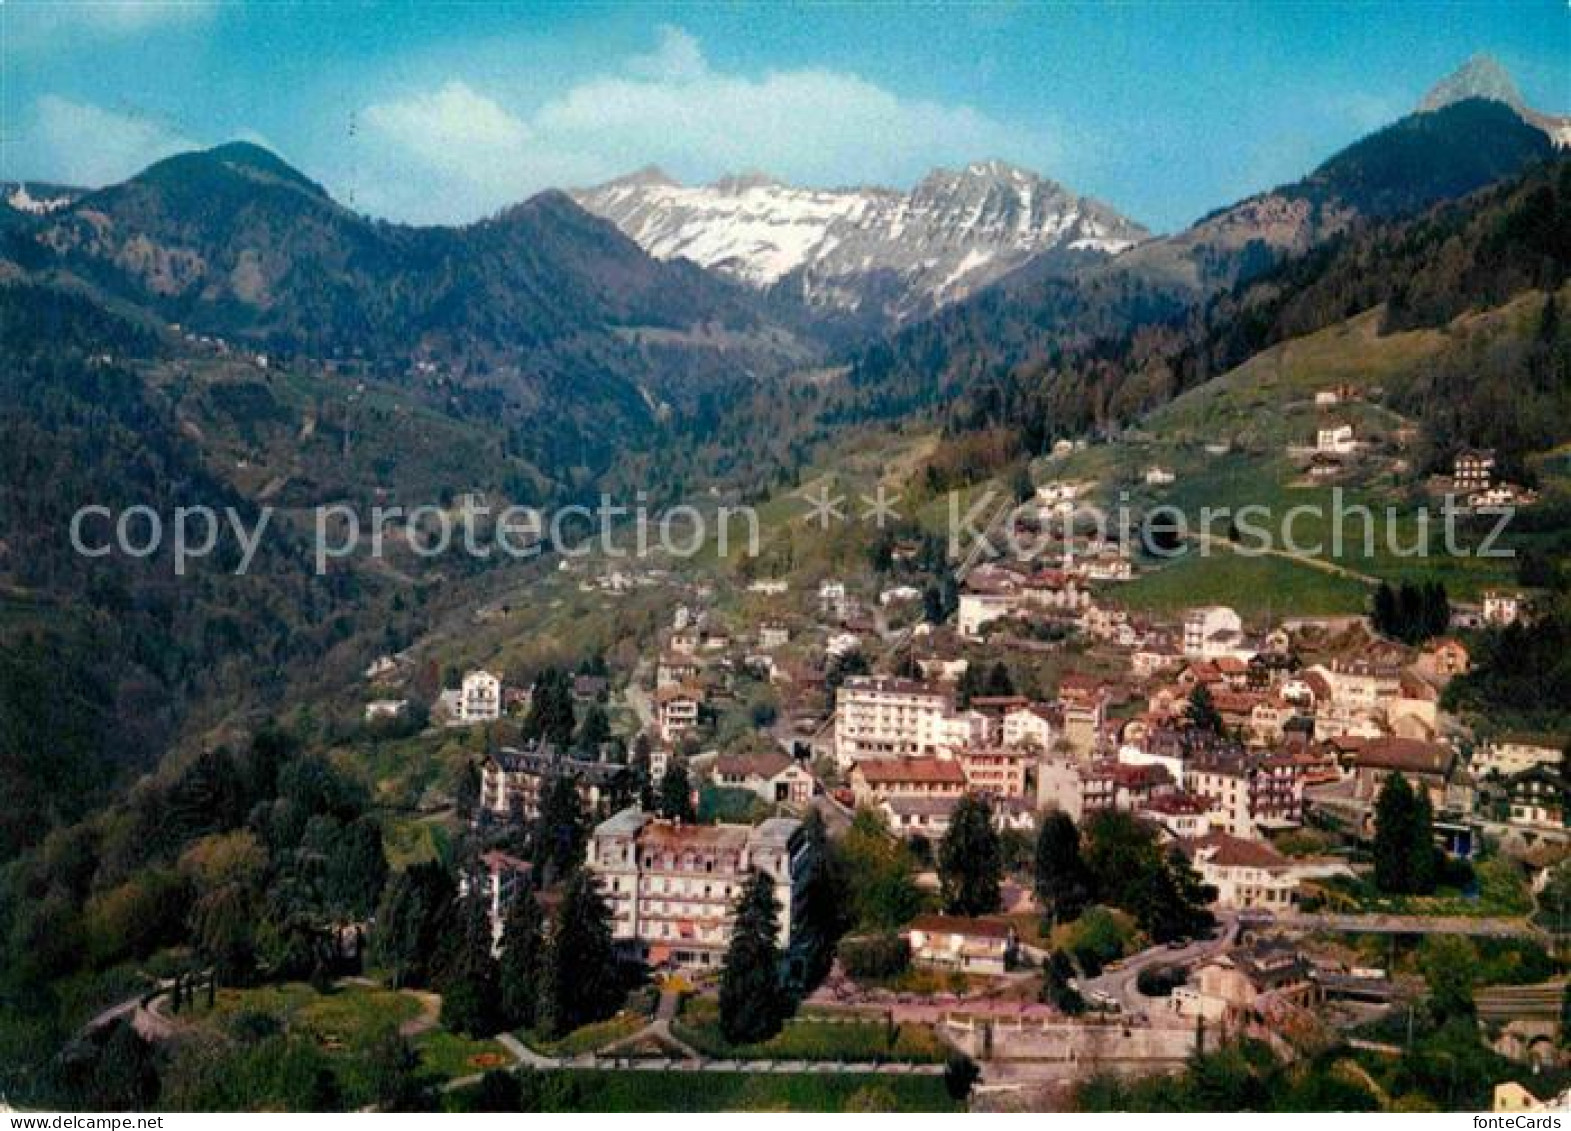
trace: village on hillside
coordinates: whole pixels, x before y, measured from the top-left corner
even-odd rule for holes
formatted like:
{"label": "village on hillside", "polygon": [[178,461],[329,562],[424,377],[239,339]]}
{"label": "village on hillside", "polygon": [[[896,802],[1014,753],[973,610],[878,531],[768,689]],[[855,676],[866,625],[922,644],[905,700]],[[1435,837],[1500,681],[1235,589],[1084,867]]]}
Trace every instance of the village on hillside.
{"label": "village on hillside", "polygon": [[[1564,995],[1552,962],[1571,893],[1563,769],[1568,734],[1527,731],[1447,706],[1446,687],[1469,676],[1480,640],[1533,623],[1532,594],[1490,589],[1476,605],[1452,605],[1439,584],[1380,586],[1368,615],[1246,617],[1222,603],[1182,608],[1170,615],[1128,611],[1118,589],[1143,567],[1119,544],[1078,544],[1050,568],[999,560],[923,580],[921,542],[894,540],[879,551],[881,572],[697,581],[666,570],[574,569],[584,593],[645,595],[646,606],[666,610],[646,649],[619,670],[598,657],[518,687],[500,670],[450,671],[431,718],[441,728],[486,735],[465,810],[475,854],[463,884],[484,895],[496,953],[505,955],[510,909],[524,891],[550,908],[562,869],[545,838],[578,839],[618,956],[648,972],[660,994],[648,1040],[609,1044],[595,1053],[609,1064],[637,1050],[695,1067],[736,1054],[771,1063],[830,1035],[805,1061],[845,1060],[833,1038],[873,1019],[925,1038],[921,1055],[883,1048],[868,1063],[975,1064],[986,1105],[1029,1105],[1108,1075],[1134,1081],[1182,1071],[1198,1052],[1251,1038],[1295,1060],[1335,1047],[1392,1057],[1416,1007],[1445,1023],[1444,994],[1462,993],[1479,1041],[1513,1069],[1489,1083],[1497,1106],[1534,1107],[1564,1086]],[[716,1043],[681,1036],[723,1022],[740,917],[758,876],[773,898],[772,941],[791,1003],[748,1035]],[[377,686],[408,683],[410,659],[387,656],[365,674]],[[409,706],[375,691],[366,720],[394,719]],[[1045,513],[1074,494],[1052,483],[1036,491]]]}

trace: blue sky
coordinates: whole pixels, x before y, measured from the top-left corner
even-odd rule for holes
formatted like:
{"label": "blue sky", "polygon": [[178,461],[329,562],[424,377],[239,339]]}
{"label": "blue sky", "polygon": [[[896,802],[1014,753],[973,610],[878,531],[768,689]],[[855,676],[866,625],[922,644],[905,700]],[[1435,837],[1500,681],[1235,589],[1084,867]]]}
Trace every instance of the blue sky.
{"label": "blue sky", "polygon": [[1297,177],[1344,144],[1408,111],[1427,88],[1477,50],[1493,53],[1513,73],[1531,105],[1550,112],[1571,111],[1571,9],[1564,0],[1509,3],[1271,3],[852,5],[421,3],[64,3],[12,0],[0,6],[0,176],[99,184],[123,178],[161,155],[239,137],[262,141],[362,211],[418,222],[469,221],[548,186],[590,184],[653,162],[686,181],[757,168],[803,184],[912,183],[930,166],[1003,157],[1099,197],[1158,230],[1173,230],[1213,207]]}

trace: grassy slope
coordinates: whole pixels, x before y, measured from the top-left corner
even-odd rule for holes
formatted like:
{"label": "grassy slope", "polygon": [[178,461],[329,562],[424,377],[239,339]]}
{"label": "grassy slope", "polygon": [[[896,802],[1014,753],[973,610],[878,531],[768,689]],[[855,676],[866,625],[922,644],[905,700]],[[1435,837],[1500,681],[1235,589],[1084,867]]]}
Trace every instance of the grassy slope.
{"label": "grassy slope", "polygon": [[[1257,503],[1279,516],[1294,506],[1314,505],[1328,516],[1298,518],[1293,535],[1300,546],[1324,545],[1311,555],[1368,575],[1393,580],[1439,578],[1455,596],[1474,597],[1484,588],[1511,581],[1513,562],[1437,555],[1421,558],[1403,555],[1419,533],[1413,506],[1422,500],[1390,474],[1390,458],[1400,455],[1392,434],[1404,421],[1371,398],[1399,388],[1467,336],[1526,333],[1538,304],[1530,296],[1495,310],[1465,316],[1446,329],[1379,335],[1379,311],[1368,312],[1320,332],[1271,348],[1225,375],[1189,392],[1150,414],[1132,442],[1096,447],[1048,467],[1047,475],[1099,479],[1110,497],[1125,489],[1134,508],[1171,503],[1197,523],[1202,507],[1235,509]],[[1221,556],[1207,564],[1188,558],[1118,590],[1131,605],[1162,610],[1226,596],[1246,611],[1353,612],[1362,606],[1357,582],[1277,558],[1238,559]],[[1367,553],[1362,517],[1347,518],[1341,552],[1333,552],[1330,515],[1335,509],[1332,486],[1306,483],[1287,454],[1288,445],[1312,443],[1316,427],[1325,422],[1352,423],[1358,436],[1372,438],[1381,453],[1338,482],[1344,507],[1368,505],[1376,516],[1373,554]],[[1368,399],[1326,410],[1313,405],[1315,391],[1345,383],[1363,390]],[[1156,463],[1175,470],[1180,480],[1170,488],[1147,488],[1141,480],[1143,470]],[[1208,454],[1206,443],[1228,442],[1227,454]],[[1431,537],[1439,547],[1438,516],[1432,517]],[[1228,520],[1219,517],[1211,529],[1224,535]]]}

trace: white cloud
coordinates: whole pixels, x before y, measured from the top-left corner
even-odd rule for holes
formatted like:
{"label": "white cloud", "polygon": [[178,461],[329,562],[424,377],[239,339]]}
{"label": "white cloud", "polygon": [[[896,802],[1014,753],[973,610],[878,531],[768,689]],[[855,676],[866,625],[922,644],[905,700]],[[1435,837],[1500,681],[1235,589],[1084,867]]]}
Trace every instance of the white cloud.
{"label": "white cloud", "polygon": [[173,127],[155,119],[128,114],[47,94],[36,101],[32,116],[15,142],[12,154],[28,165],[14,175],[40,176],[72,184],[95,186],[125,179],[158,159],[200,146]]}
{"label": "white cloud", "polygon": [[[1060,174],[1067,150],[1055,132],[1012,128],[970,107],[903,97],[852,73],[816,68],[774,71],[755,77],[719,72],[710,66],[696,40],[682,29],[666,27],[652,52],[627,59],[611,72],[588,78],[526,111],[497,91],[486,92],[456,78],[437,88],[409,92],[366,108],[368,160],[379,171],[372,188],[357,195],[362,204],[420,221],[466,219],[549,187],[591,184],[653,162],[687,179],[706,179],[748,169],[762,169],[805,184],[908,183],[932,166],[999,156]],[[425,178],[407,177],[410,159],[424,167]]]}
{"label": "white cloud", "polygon": [[708,67],[698,40],[682,29],[663,24],[658,30],[659,40],[655,50],[649,54],[634,56],[627,61],[626,69],[629,74],[639,78],[657,82],[682,82],[700,79],[708,73]]}
{"label": "white cloud", "polygon": [[479,94],[461,81],[452,81],[436,91],[416,94],[406,99],[370,106],[364,114],[369,127],[401,141],[419,159],[440,167],[455,159],[465,164],[475,173],[483,173],[490,161],[510,161],[529,138],[529,128],[492,99]]}
{"label": "white cloud", "polygon": [[110,38],[145,34],[161,27],[191,25],[206,21],[218,8],[216,0],[37,0],[31,3],[5,4],[4,16],[8,45],[13,48],[31,48],[79,45],[81,37]]}

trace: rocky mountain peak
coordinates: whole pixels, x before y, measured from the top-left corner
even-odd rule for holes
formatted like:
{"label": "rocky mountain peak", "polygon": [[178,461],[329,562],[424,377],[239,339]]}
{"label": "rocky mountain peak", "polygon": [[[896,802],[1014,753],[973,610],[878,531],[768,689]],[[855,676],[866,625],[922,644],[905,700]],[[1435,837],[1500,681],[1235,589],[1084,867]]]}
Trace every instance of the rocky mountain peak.
{"label": "rocky mountain peak", "polygon": [[1512,76],[1497,59],[1485,53],[1477,53],[1465,61],[1463,65],[1432,87],[1418,105],[1419,112],[1430,112],[1459,101],[1471,98],[1481,98],[1501,102],[1521,112],[1526,106]]}
{"label": "rocky mountain peak", "polygon": [[1035,173],[998,159],[930,171],[909,192],[877,187],[822,189],[794,186],[761,173],[745,173],[693,188],[662,183],[636,186],[629,177],[574,194],[581,206],[608,219],[657,258],[684,257],[759,289],[787,288],[810,306],[851,313],[874,322],[900,323],[967,296],[1040,254],[1056,252],[1083,257],[1106,257],[1145,239],[1149,233],[1106,206],[1075,194]]}

